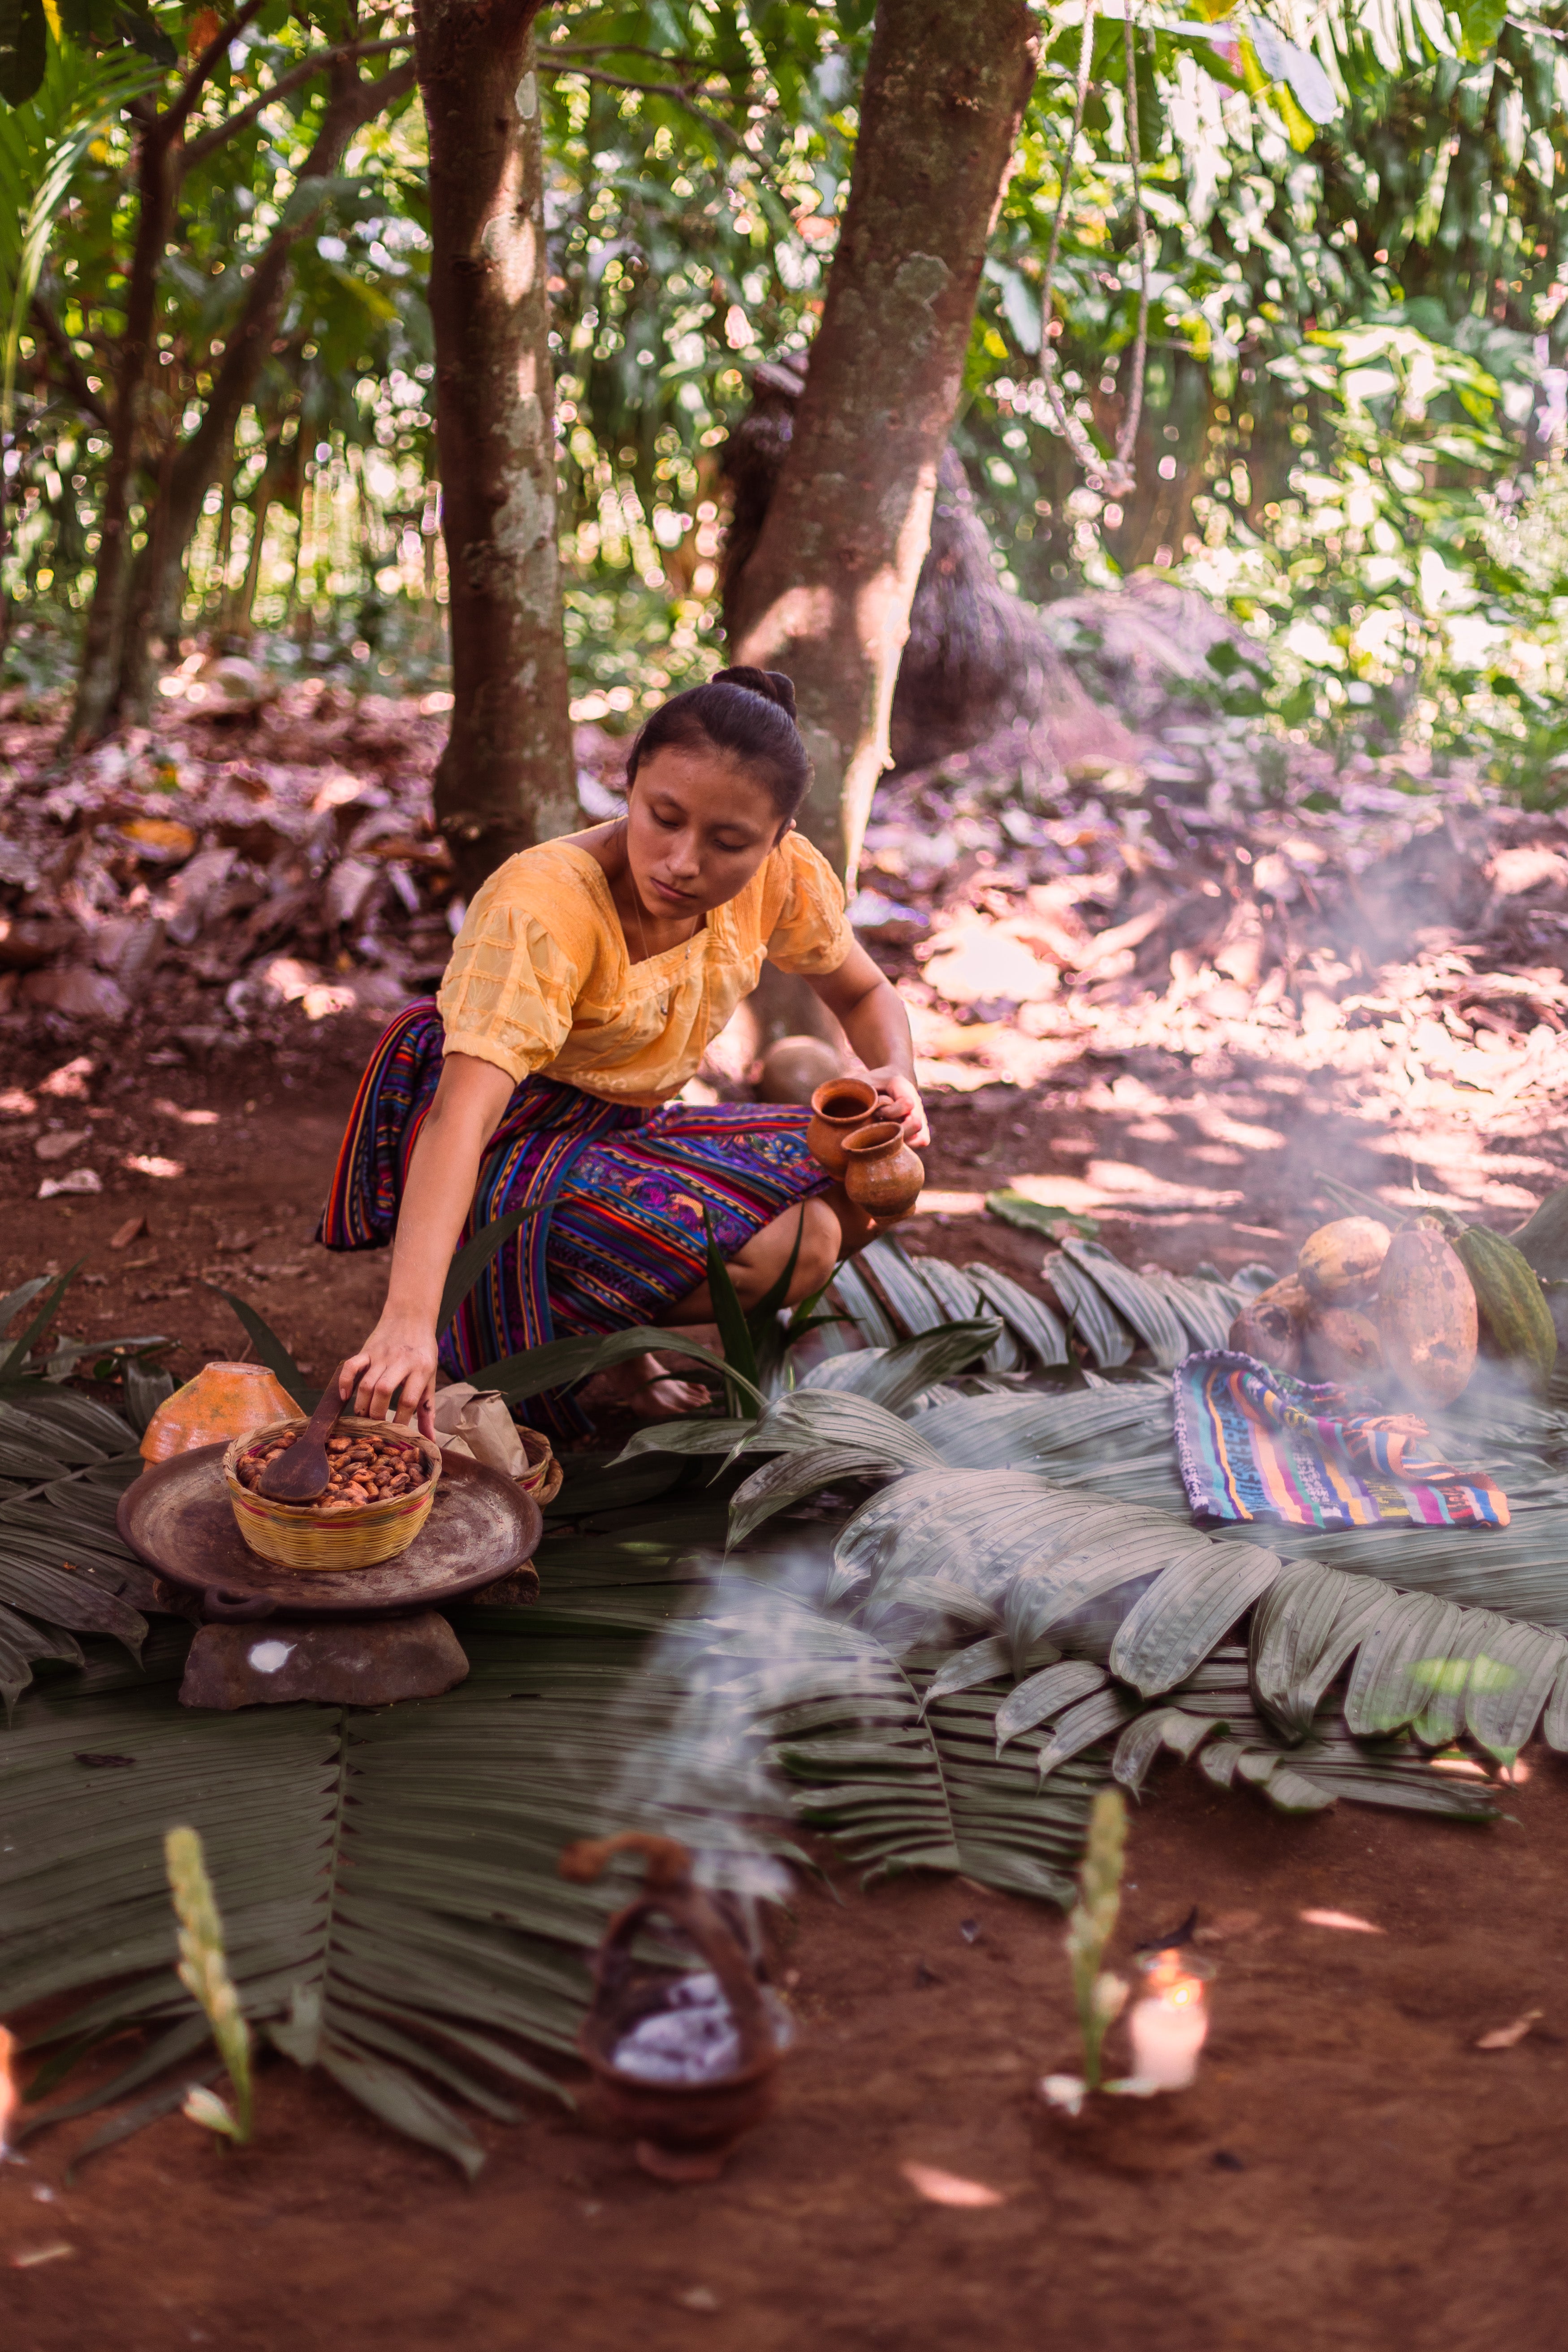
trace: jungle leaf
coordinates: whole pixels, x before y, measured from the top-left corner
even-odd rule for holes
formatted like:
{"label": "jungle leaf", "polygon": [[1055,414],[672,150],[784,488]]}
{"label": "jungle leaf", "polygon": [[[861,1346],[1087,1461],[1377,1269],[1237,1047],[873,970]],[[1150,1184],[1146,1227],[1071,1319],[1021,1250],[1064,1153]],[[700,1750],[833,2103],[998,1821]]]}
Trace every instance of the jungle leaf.
{"label": "jungle leaf", "polygon": [[1096,1284],[1152,1353],[1157,1365],[1171,1370],[1190,1352],[1185,1329],[1163,1297],[1146,1280],[1124,1265],[1101,1243],[1068,1238],[1061,1243],[1062,1255]]}
{"label": "jungle leaf", "polygon": [[[998,1709],[994,1722],[997,1752],[1014,1738],[1058,1714],[1068,1705],[1103,1687],[1109,1679],[1103,1668],[1088,1661],[1069,1660],[1048,1665],[1019,1683]],[[1011,1644],[1007,1655],[1011,1665]]]}
{"label": "jungle leaf", "polygon": [[1102,1370],[1126,1363],[1136,1349],[1137,1337],[1092,1276],[1085,1273],[1064,1250],[1047,1259],[1046,1270],[1052,1286],[1095,1364]]}

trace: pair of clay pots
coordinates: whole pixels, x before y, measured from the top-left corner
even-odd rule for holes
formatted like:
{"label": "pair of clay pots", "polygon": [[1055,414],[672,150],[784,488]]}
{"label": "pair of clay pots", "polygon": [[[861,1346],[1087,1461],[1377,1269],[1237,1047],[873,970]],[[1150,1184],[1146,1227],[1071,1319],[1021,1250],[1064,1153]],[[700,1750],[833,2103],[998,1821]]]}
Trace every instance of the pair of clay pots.
{"label": "pair of clay pots", "polygon": [[841,1180],[851,1201],[879,1223],[893,1223],[912,1213],[924,1182],[924,1164],[904,1140],[902,1124],[869,1080],[840,1076],[820,1085],[811,1097],[812,1118],[806,1132],[806,1145],[826,1171]]}

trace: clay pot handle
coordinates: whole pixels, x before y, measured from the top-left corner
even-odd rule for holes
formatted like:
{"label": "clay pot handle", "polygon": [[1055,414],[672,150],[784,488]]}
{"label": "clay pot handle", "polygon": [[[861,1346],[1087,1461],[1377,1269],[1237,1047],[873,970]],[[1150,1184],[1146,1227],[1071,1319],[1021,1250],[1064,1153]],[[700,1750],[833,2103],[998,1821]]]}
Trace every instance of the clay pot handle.
{"label": "clay pot handle", "polygon": [[752,1966],[727,1918],[705,1890],[688,1887],[668,1888],[639,1897],[611,1920],[593,1963],[595,1982],[613,1985],[630,1965],[630,1946],[652,1917],[662,1915],[688,1938],[719,1981],[738,2029],[742,2070],[775,2053],[776,2040]]}

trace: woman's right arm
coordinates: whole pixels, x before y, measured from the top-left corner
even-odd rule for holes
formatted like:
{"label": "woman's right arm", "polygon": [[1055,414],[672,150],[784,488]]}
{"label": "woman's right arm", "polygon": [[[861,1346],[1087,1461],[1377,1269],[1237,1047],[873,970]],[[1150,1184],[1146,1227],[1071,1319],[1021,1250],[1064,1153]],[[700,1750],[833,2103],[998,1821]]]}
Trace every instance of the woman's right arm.
{"label": "woman's right arm", "polygon": [[357,1391],[356,1410],[370,1418],[386,1418],[401,1394],[399,1418],[413,1419],[416,1411],[421,1427],[429,1435],[437,1366],[437,1318],[446,1277],[473,1199],[483,1151],[505,1111],[514,1083],[501,1068],[466,1053],[447,1055],[438,1086],[415,1148],[398,1220],[385,1302],[377,1324],[358,1353],[345,1361],[339,1382],[344,1398]]}

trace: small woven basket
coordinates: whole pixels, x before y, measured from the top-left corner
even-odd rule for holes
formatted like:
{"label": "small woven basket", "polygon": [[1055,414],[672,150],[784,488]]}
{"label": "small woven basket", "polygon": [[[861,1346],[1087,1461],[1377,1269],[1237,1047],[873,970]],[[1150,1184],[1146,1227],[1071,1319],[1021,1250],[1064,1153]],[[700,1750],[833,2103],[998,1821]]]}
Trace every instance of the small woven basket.
{"label": "small woven basket", "polygon": [[[223,1457],[222,1473],[240,1535],[249,1549],[274,1566],[307,1571],[343,1571],[374,1567],[399,1556],[410,1547],[428,1519],[441,1467],[440,1450],[432,1442],[401,1430],[416,1445],[426,1472],[423,1483],[410,1493],[327,1515],[316,1505],[283,1505],[263,1497],[238,1481],[237,1465],[244,1454],[277,1434],[300,1432],[305,1425],[302,1417],[258,1427],[231,1444]],[[337,1423],[337,1434],[353,1436],[386,1434],[386,1423],[345,1416]]]}

